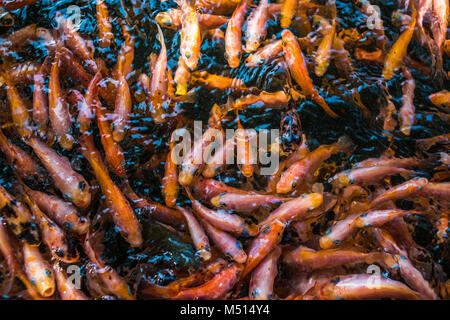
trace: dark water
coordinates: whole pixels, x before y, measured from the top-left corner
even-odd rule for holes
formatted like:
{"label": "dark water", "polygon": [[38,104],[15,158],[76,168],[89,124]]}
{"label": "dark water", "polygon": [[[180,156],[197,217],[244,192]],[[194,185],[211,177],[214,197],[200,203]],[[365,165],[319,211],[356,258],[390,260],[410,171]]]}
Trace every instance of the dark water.
{"label": "dark water", "polygon": [[[382,100],[383,84],[387,87],[397,109],[401,106],[401,86],[404,79],[398,74],[385,84],[381,79],[382,66],[374,62],[356,59],[351,54],[355,75],[353,82],[342,78],[332,62],[325,76],[320,78],[313,76],[314,83],[331,108],[341,116],[337,119],[330,118],[315,104],[307,100],[291,105],[299,113],[303,131],[312,150],[322,144],[334,143],[341,135],[348,135],[357,146],[349,160],[338,164],[344,169],[363,159],[379,156],[390,146],[398,158],[418,155],[415,144],[415,140],[449,133],[449,124],[432,113],[439,110],[426,98],[431,94],[442,89],[430,78],[413,69],[412,74],[416,82],[414,103],[417,119],[410,136],[405,136],[396,128],[391,144],[383,133],[382,122],[376,120]],[[157,13],[178,7],[174,1],[129,1],[105,0],[113,21],[115,40],[110,49],[102,49],[97,46],[96,30],[95,1],[58,1],[42,0],[29,7],[12,12],[16,22],[12,28],[0,28],[0,38],[29,24],[36,23],[38,27],[53,28],[55,14],[59,11],[64,14],[71,4],[81,7],[82,21],[80,32],[85,38],[93,40],[97,56],[102,58],[111,69],[115,64],[118,51],[123,40],[119,20],[125,20],[136,37],[134,68],[137,72],[149,73],[149,54],[160,52],[160,44],[156,37],[157,31],[154,19]],[[146,249],[131,249],[112,226],[103,226],[106,232],[104,241],[106,245],[104,256],[110,264],[132,281],[143,274],[161,283],[165,283],[199,264],[193,253],[192,246],[179,237],[146,220],[141,213],[137,212],[143,224],[147,241]],[[134,189],[142,196],[161,202],[160,183],[154,183],[165,173],[162,165],[153,170],[146,170],[144,165],[154,155],[161,154],[166,150],[170,131],[167,125],[156,125],[144,112],[146,108],[145,103],[135,101],[130,133],[122,143],[127,163],[126,168]],[[239,68],[230,69],[224,58],[224,43],[206,39],[202,45],[198,70],[242,79],[249,87],[254,86],[270,92],[281,90],[288,76],[276,60],[257,68],[248,68],[242,63]],[[338,30],[354,28],[362,35],[363,49],[375,49],[375,35],[367,27],[366,20],[351,0],[336,1],[338,22]],[[210,110],[214,103],[225,104],[231,93],[197,88],[197,102],[178,105],[188,118],[207,122]],[[249,108],[240,113],[241,121],[246,128],[279,128],[282,114],[279,110]],[[432,226],[425,220],[416,222],[415,236],[418,243],[429,250],[435,261],[439,261],[446,272],[450,273],[448,246],[432,248]],[[382,9],[382,17],[388,42],[397,40],[400,30],[391,24],[391,14],[397,7],[397,1],[371,0]],[[163,29],[168,55],[168,67],[175,72],[179,55],[180,33]],[[18,61],[36,60],[42,63],[47,51],[36,42],[18,56]],[[415,51],[410,56],[427,67],[431,65],[429,54],[413,40],[408,51]],[[72,159],[87,178],[91,178],[86,161],[74,150],[57,150]],[[0,153],[0,184],[11,188],[13,173]],[[351,90],[356,90],[360,95],[363,103],[370,111],[370,117],[365,117],[359,107],[350,101]],[[271,20],[268,27],[268,36],[281,37],[279,21]],[[239,185],[239,178],[232,174],[226,174],[220,177],[231,185]],[[444,56],[444,69],[450,70],[450,59]],[[93,217],[101,204],[95,203],[90,213]],[[223,127],[235,127],[235,122],[231,121]],[[422,172],[427,177],[432,177],[432,172]],[[45,191],[50,186],[36,186]],[[313,56],[306,54],[307,59],[313,62]],[[131,89],[136,90],[137,86],[133,84]],[[443,87],[450,87],[447,81]],[[180,196],[180,203],[186,200]],[[225,32],[226,25],[220,29]],[[7,108],[3,102],[0,107]],[[17,141],[26,150],[26,146]]]}

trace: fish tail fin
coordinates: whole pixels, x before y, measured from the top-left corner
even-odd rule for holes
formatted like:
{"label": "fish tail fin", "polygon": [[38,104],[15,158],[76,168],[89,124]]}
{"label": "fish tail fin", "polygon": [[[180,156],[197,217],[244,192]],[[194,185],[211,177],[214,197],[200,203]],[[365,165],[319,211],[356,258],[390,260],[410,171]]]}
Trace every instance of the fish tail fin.
{"label": "fish tail fin", "polygon": [[416,171],[402,168],[399,168],[399,172],[400,176],[405,179],[409,179],[412,175],[416,174]]}
{"label": "fish tail fin", "polygon": [[443,61],[442,52],[440,48],[436,46],[435,52],[436,51],[435,61],[435,65],[433,66],[434,72],[433,80],[436,82],[441,89],[444,85],[444,81],[449,79],[448,78],[447,74],[443,66]]}

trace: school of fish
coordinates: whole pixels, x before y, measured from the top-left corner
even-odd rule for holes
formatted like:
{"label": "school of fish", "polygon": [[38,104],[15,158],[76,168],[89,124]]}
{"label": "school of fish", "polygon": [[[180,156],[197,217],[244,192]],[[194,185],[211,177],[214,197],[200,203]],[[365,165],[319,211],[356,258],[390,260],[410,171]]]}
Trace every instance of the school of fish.
{"label": "school of fish", "polygon": [[[143,38],[123,1],[115,1],[126,14],[116,16],[109,0],[91,1],[95,30],[81,32],[77,20],[61,9],[54,13],[52,25],[30,24],[19,28],[20,12],[38,6],[52,6],[52,0],[0,0],[0,266],[0,296],[15,299],[53,299],[76,300],[99,299],[291,299],[295,300],[378,299],[450,300],[450,281],[441,261],[417,240],[418,223],[430,225],[430,242],[443,253],[447,266],[449,257],[450,169],[450,77],[449,0],[399,0],[392,15],[382,20],[375,0],[344,1],[367,20],[379,19],[366,37],[343,21],[341,1],[297,0],[158,0],[161,9],[150,13],[152,26],[147,32],[155,41],[143,67],[136,68],[141,52],[137,50]],[[382,94],[369,103],[354,89],[346,98],[369,123],[377,123],[387,144],[379,157],[352,158],[359,143],[345,134],[324,145],[305,133],[297,107],[306,101],[320,118],[335,124],[350,111],[335,105],[322,84],[331,70],[356,88],[359,67],[365,64],[376,65]],[[150,219],[169,232],[178,235],[195,250],[199,268],[181,273],[165,284],[145,277],[138,281],[131,281],[125,269],[116,270],[105,256],[105,228],[110,224],[130,250],[142,249],[148,242],[142,219]],[[252,146],[254,135],[243,114],[251,109],[274,110],[281,118],[279,139],[263,152],[279,154],[279,167],[269,176],[262,175],[257,153]],[[199,100],[200,90],[225,93],[226,102],[212,101],[202,135],[191,143],[196,146],[177,163],[176,142],[170,138],[174,130],[193,127],[193,119],[182,108]],[[243,81],[234,70],[254,70],[273,64],[284,76],[278,92]],[[415,92],[423,89],[415,82],[425,77],[433,80],[433,93],[426,98],[436,108],[426,115],[416,113]],[[440,118],[448,130],[440,135],[413,140],[419,122],[424,116]],[[158,143],[143,145],[135,116],[151,119],[152,131],[165,133],[159,142],[163,153],[155,152]],[[196,161],[196,151],[207,152],[212,148],[211,132],[237,129],[206,163]],[[149,160],[138,169],[128,166],[130,141],[140,141]],[[222,57],[224,73],[205,69],[205,41]],[[161,197],[141,192],[138,181],[149,171],[156,172],[151,185]],[[414,144],[416,155],[406,158],[396,152],[396,145],[403,137]],[[82,265],[81,287],[75,284],[67,266]],[[412,42],[428,55],[429,65],[419,60],[411,51]],[[391,79],[399,79],[400,98],[389,91]],[[227,155],[237,154],[238,164],[228,164]],[[148,2],[132,1],[142,11]],[[36,47],[46,55],[32,58]],[[302,121],[309,127],[321,125]],[[239,178],[227,180],[227,173]]]}

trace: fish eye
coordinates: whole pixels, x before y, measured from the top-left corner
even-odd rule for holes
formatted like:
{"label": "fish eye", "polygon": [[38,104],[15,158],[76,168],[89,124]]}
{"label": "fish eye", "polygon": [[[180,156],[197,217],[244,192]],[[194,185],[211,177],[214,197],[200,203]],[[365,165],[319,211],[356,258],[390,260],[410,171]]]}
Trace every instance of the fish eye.
{"label": "fish eye", "polygon": [[86,183],[84,181],[80,181],[78,185],[79,189],[82,191],[84,191],[86,187]]}
{"label": "fish eye", "polygon": [[64,250],[60,249],[62,248],[58,248],[55,250],[55,254],[60,257],[64,257]]}

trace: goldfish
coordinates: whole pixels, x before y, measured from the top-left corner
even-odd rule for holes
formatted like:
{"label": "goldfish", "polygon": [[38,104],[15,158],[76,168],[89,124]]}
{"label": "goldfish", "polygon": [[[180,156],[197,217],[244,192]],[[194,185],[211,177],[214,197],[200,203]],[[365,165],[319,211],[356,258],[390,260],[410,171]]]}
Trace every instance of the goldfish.
{"label": "goldfish", "polygon": [[[60,48],[61,54],[60,58],[62,63],[64,64],[64,68],[60,71],[64,73],[67,77],[67,74],[77,82],[81,84],[86,88],[88,87],[92,79],[92,75],[86,71],[82,65],[77,61],[72,52],[70,52],[66,47]],[[107,101],[110,102],[110,100]]]}
{"label": "goldfish", "polygon": [[138,196],[132,189],[128,182],[124,182],[122,186],[123,191],[126,196],[134,206],[144,211],[144,212],[157,220],[180,229],[183,229],[185,224],[185,220],[183,216],[179,211],[172,208],[167,207],[157,202],[145,199]]}
{"label": "goldfish", "polygon": [[53,295],[55,291],[56,287],[54,274],[51,267],[45,259],[44,259],[36,246],[31,246],[25,242],[24,242],[22,247],[23,251],[24,266],[25,272],[28,278],[33,284],[36,288],[40,295],[44,297],[48,297]]}
{"label": "goldfish", "polygon": [[325,101],[314,87],[314,86],[308,72],[303,54],[297,39],[290,30],[284,29],[282,35],[283,53],[291,75],[300,87],[301,87],[304,94],[311,97],[315,102],[321,106],[328,115],[334,118],[339,116],[331,110]]}
{"label": "goldfish", "polygon": [[391,220],[396,219],[403,216],[407,214],[418,214],[418,211],[412,211],[395,209],[389,210],[375,210],[367,212],[356,218],[354,222],[354,226],[360,228],[372,226],[379,227],[383,225]]}
{"label": "goldfish", "polygon": [[21,202],[14,199],[0,184],[0,206],[3,217],[11,230],[17,237],[17,238],[25,241],[34,246],[38,245],[41,241],[41,236],[38,227],[33,219],[31,214],[27,207]]}
{"label": "goldfish", "polygon": [[236,68],[239,66],[242,53],[242,45],[241,41],[242,35],[242,27],[244,23],[245,15],[248,7],[249,1],[247,0],[242,0],[239,4],[235,10],[227,25],[227,28],[225,34],[225,57],[228,63],[231,68]]}
{"label": "goldfish", "polygon": [[212,224],[214,226],[222,230],[244,236],[253,236],[258,233],[258,229],[256,225],[248,225],[240,216],[233,214],[228,213],[222,210],[215,211],[208,208],[204,206],[197,200],[193,198],[189,190],[186,189],[189,199],[191,200],[192,206],[196,215]]}
{"label": "goldfish", "polygon": [[240,265],[233,263],[215,275],[212,279],[205,283],[197,287],[182,289],[171,298],[179,300],[202,299],[217,299],[221,297],[234,287],[237,282],[242,271],[242,267]]}
{"label": "goldfish", "polygon": [[125,23],[121,23],[122,30],[124,41],[121,46],[117,60],[117,63],[114,71],[116,72],[115,77],[116,78],[120,77],[120,75],[124,75],[127,79],[132,70],[132,66],[134,59],[134,53],[135,41],[133,36],[129,33],[128,27]]}
{"label": "goldfish", "polygon": [[305,194],[295,199],[286,202],[282,204],[275,210],[271,212],[267,218],[260,222],[259,226],[265,226],[275,221],[286,223],[298,220],[305,219],[305,215],[310,211],[317,208],[322,205],[323,201],[323,196],[318,193],[313,193],[309,194]]}
{"label": "goldfish", "polygon": [[91,135],[88,136],[84,135],[82,143],[83,148],[82,148],[81,152],[88,161],[92,168],[105,197],[106,202],[112,216],[114,222],[127,242],[133,247],[139,247],[143,241],[139,223],[129,203],[119,188],[114,183],[108,173],[108,171],[104,164],[101,156],[98,150],[96,149]]}
{"label": "goldfish", "polygon": [[249,55],[245,61],[246,67],[257,67],[268,61],[276,56],[283,51],[282,41],[281,39],[277,39],[270,42],[253,53]]}
{"label": "goldfish", "polygon": [[222,208],[228,210],[232,210],[238,212],[246,213],[250,213],[261,207],[268,206],[275,206],[278,204],[286,202],[291,200],[290,198],[286,198],[274,195],[257,194],[257,193],[252,194],[226,193],[222,193],[210,199],[210,201],[213,206]]}
{"label": "goldfish", "polygon": [[84,177],[73,170],[68,159],[65,157],[60,155],[55,151],[49,147],[38,138],[32,138],[26,143],[31,147],[51,176],[54,181],[55,185],[67,199],[74,203],[77,206],[81,208],[85,208],[91,203],[91,195],[89,189],[90,188]]}
{"label": "goldfish", "polygon": [[[8,231],[6,227],[3,223],[4,218],[0,218],[0,251],[8,267],[11,278],[15,277],[17,270],[15,269],[19,269],[17,266],[18,264],[16,260],[15,254],[8,235]],[[4,208],[1,205],[0,208]]]}
{"label": "goldfish", "polygon": [[[244,194],[253,194],[256,192],[243,190],[238,188],[234,188],[225,184],[225,183],[212,179],[206,179],[198,177],[192,187],[192,190],[197,198],[202,201],[206,202],[215,197],[221,194],[231,193]],[[213,202],[217,204],[217,201]]]}
{"label": "goldfish", "polygon": [[335,143],[331,145],[324,145],[307,154],[304,158],[294,163],[290,166],[287,169],[282,175],[276,186],[277,193],[286,193],[296,188],[303,183],[316,172],[322,162],[326,160],[334,154],[341,151],[348,153],[353,149],[353,145],[347,136],[343,136]]}
{"label": "goldfish", "polygon": [[[307,140],[304,134],[302,134],[302,144],[293,152],[285,159],[282,161],[276,173],[272,175],[268,178],[268,182],[266,190],[268,193],[276,192],[276,186],[283,173],[285,169],[289,167],[294,163],[301,160],[310,152],[307,144]],[[291,126],[288,127],[291,128]]]}
{"label": "goldfish", "polygon": [[44,136],[47,130],[49,118],[48,100],[46,92],[45,83],[45,78],[48,73],[48,64],[50,59],[46,58],[43,63],[38,70],[34,75],[33,101],[33,111],[32,113],[34,122],[37,124],[40,135]]}
{"label": "goldfish", "polygon": [[[161,27],[168,28],[174,30],[180,30],[182,26],[182,18],[183,12],[179,9],[171,9],[166,12],[160,12],[156,15],[155,19]],[[198,16],[198,20],[199,24],[202,29],[215,29],[220,27],[227,23],[229,20],[226,16],[209,14],[205,13],[205,14],[200,13]]]}
{"label": "goldfish", "polygon": [[390,254],[393,255],[402,255],[406,257],[408,255],[395,241],[390,233],[383,229],[375,227],[373,227],[368,229],[371,234],[373,235],[385,252]]}
{"label": "goldfish", "polygon": [[315,69],[315,74],[320,77],[324,75],[329,65],[333,43],[336,32],[336,20],[333,20],[332,25],[331,31],[324,36],[320,43],[315,55],[316,66]]}
{"label": "goldfish", "polygon": [[42,241],[46,244],[50,251],[53,257],[66,263],[73,263],[79,260],[79,256],[78,252],[68,240],[63,230],[58,226],[43,213],[40,209],[37,204],[30,199],[28,195],[25,195],[25,200],[32,212],[36,219],[40,229],[42,237]]}
{"label": "goldfish", "polygon": [[240,241],[228,233],[217,228],[205,220],[203,219],[201,222],[204,227],[206,232],[214,243],[221,251],[225,256],[241,264],[246,262],[247,256]]}
{"label": "goldfish", "polygon": [[[184,155],[183,160],[181,167],[181,171],[179,172],[178,181],[181,186],[188,186],[192,184],[195,174],[200,173],[204,164],[202,160],[205,153],[208,154],[207,149],[211,143],[212,135],[216,129],[214,126],[209,128],[202,136],[200,141],[194,141],[194,147],[189,154]],[[200,144],[202,148],[196,148],[196,144]],[[202,157],[201,160],[197,158]]]}
{"label": "goldfish", "polygon": [[417,23],[418,29],[417,31],[419,39],[422,45],[424,45],[427,41],[427,37],[426,33],[424,29],[423,22],[425,15],[432,7],[433,3],[433,0],[421,0],[417,2]]}
{"label": "goldfish", "polygon": [[375,207],[380,204],[387,201],[392,200],[390,201],[401,199],[407,197],[412,196],[424,188],[425,185],[428,184],[428,180],[425,178],[416,178],[391,188],[385,192],[378,196],[370,203],[370,207]]}
{"label": "goldfish", "polygon": [[431,300],[439,300],[439,298],[429,283],[424,278],[421,272],[414,267],[410,260],[403,256],[397,254],[396,259],[398,265],[400,274],[407,284],[413,289],[420,293],[422,299]]}
{"label": "goldfish", "polygon": [[416,157],[402,158],[390,158],[383,156],[379,158],[369,158],[354,165],[354,168],[373,167],[379,167],[386,166],[402,168],[420,167],[424,165],[424,161],[421,160]]}
{"label": "goldfish", "polygon": [[27,194],[33,202],[37,205],[39,209],[43,211],[62,228],[70,230],[79,235],[85,234],[88,230],[90,224],[88,219],[82,216],[72,204],[61,199],[53,195],[49,195],[43,192],[27,188]]}
{"label": "goldfish", "polygon": [[176,95],[178,95],[183,96],[187,94],[188,89],[188,85],[191,79],[191,74],[189,69],[186,65],[183,59],[180,57],[178,61],[178,64],[176,72],[174,78],[174,80],[176,84]]}
{"label": "goldfish", "polygon": [[282,251],[278,245],[264,258],[254,270],[250,281],[249,290],[249,298],[256,300],[270,300],[273,294],[273,287],[275,279],[278,273],[278,268],[277,263]]}
{"label": "goldfish", "polygon": [[322,249],[328,249],[339,244],[352,234],[357,228],[378,227],[405,215],[411,213],[416,213],[411,211],[396,209],[390,209],[386,210],[373,210],[362,214],[356,213],[350,215],[344,219],[339,221],[326,231],[325,235],[320,240],[320,245]]}
{"label": "goldfish", "polygon": [[402,105],[398,113],[400,120],[400,131],[404,133],[405,135],[409,135],[411,128],[415,121],[415,107],[413,102],[414,96],[415,82],[411,75],[410,71],[405,68],[403,73],[406,79],[403,85],[402,90],[403,94],[402,99]]}
{"label": "goldfish", "polygon": [[89,300],[84,293],[74,285],[74,284],[67,276],[63,268],[57,263],[53,263],[53,271],[55,276],[57,288],[61,299],[66,300]]}
{"label": "goldfish", "polygon": [[198,255],[205,261],[209,260],[211,258],[211,254],[210,249],[211,251],[209,240],[204,230],[201,225],[191,212],[184,208],[177,206],[176,208],[182,213],[186,220],[191,238],[194,245],[197,250]]}
{"label": "goldfish", "polygon": [[51,126],[57,135],[59,144],[66,149],[71,150],[73,145],[74,139],[70,132],[72,121],[67,105],[66,101],[62,92],[59,79],[61,59],[61,52],[57,50],[54,61],[52,63],[49,81],[49,113]]}
{"label": "goldfish", "polygon": [[257,267],[257,266],[277,245],[281,238],[286,226],[285,224],[275,219],[272,223],[262,229],[259,233],[257,237],[253,240],[247,253],[248,257],[243,271],[241,275],[241,279],[242,279]]}
{"label": "goldfish", "polygon": [[381,275],[367,274],[356,274],[354,275],[349,275],[339,276],[332,279],[325,284],[318,288],[318,296],[322,299],[334,300],[339,299],[351,300],[356,299],[377,299],[383,297],[383,298],[406,299],[418,300],[420,297],[418,293],[412,290],[404,284],[398,281],[392,280]]}
{"label": "goldfish", "polygon": [[412,21],[406,28],[397,40],[393,45],[390,50],[386,56],[383,69],[382,76],[384,79],[389,80],[393,77],[394,71],[402,65],[404,58],[406,54],[408,45],[410,42],[413,34],[417,19],[417,10],[413,7]]}
{"label": "goldfish", "polygon": [[15,127],[18,132],[22,137],[27,138],[31,135],[32,131],[31,122],[31,118],[25,102],[20,95],[17,89],[10,80],[9,76],[7,72],[2,74],[6,82],[7,88],[7,97],[9,104],[11,112],[11,117]]}
{"label": "goldfish", "polygon": [[328,249],[333,247],[339,244],[351,234],[355,230],[354,223],[355,219],[361,214],[358,212],[349,215],[344,219],[337,222],[325,232],[325,234],[320,239],[320,247],[323,249]]}
{"label": "goldfish", "polygon": [[119,143],[116,142],[113,138],[113,134],[111,130],[107,115],[106,114],[105,109],[97,99],[92,103],[96,106],[94,108],[96,111],[97,121],[97,125],[99,129],[100,137],[105,154],[106,160],[109,166],[116,175],[120,177],[125,177],[126,173],[124,166],[125,161],[123,151]]}
{"label": "goldfish", "polygon": [[179,190],[178,181],[177,165],[173,159],[174,156],[173,151],[174,141],[170,142],[169,151],[166,159],[165,166],[165,174],[162,180],[162,192],[164,196],[166,205],[169,207],[175,206]]}
{"label": "goldfish", "polygon": [[151,102],[152,110],[152,116],[157,124],[164,122],[164,109],[167,98],[168,92],[168,83],[166,75],[167,61],[167,52],[162,31],[158,26],[159,39],[161,43],[161,50],[159,55],[151,71],[152,76],[151,79],[149,95],[149,101]]}
{"label": "goldfish", "polygon": [[81,59],[84,63],[88,65],[91,70],[95,73],[99,71],[98,67],[96,63],[92,57],[92,54],[89,49],[86,40],[82,38],[78,32],[70,19],[65,19],[60,14],[56,16],[59,22],[59,26],[61,31],[64,35],[63,39],[66,46],[70,50]]}
{"label": "goldfish", "polygon": [[297,270],[304,272],[312,272],[310,271],[326,268],[332,268],[343,265],[352,264],[363,262],[368,264],[377,263],[383,264],[383,260],[380,256],[384,254],[378,252],[366,253],[354,250],[344,249],[329,249],[316,251],[304,246],[300,246],[297,248],[286,252],[283,257],[283,261]]}
{"label": "goldfish", "polygon": [[361,185],[365,185],[376,184],[383,180],[386,177],[399,174],[405,177],[407,177],[414,173],[414,171],[403,168],[388,166],[379,165],[381,166],[368,167],[366,168],[356,168],[351,170],[347,170],[337,174],[333,177],[329,179],[329,182],[333,183],[334,186],[338,187],[342,187],[347,186],[352,184]]}
{"label": "goldfish", "polygon": [[181,8],[183,12],[182,21],[181,41],[180,48],[180,54],[188,68],[192,70],[196,69],[198,61],[200,55],[201,37],[200,25],[199,24],[198,15],[194,7],[185,0],[180,0],[181,4]]}
{"label": "goldfish", "polygon": [[126,126],[128,125],[128,121],[131,113],[132,105],[131,95],[128,83],[124,74],[120,74],[117,87],[117,93],[115,103],[115,107],[112,125],[113,130],[112,135],[115,142],[120,142],[124,139],[125,135]]}
{"label": "goldfish", "polygon": [[14,167],[15,170],[21,177],[26,179],[35,178],[39,181],[45,181],[45,178],[43,170],[30,155],[18,146],[9,141],[0,128],[0,148],[1,152],[5,155],[7,159],[7,163]]}
{"label": "goldfish", "polygon": [[37,300],[41,300],[46,299],[41,296],[37,289],[33,284],[27,277],[25,273],[16,258],[12,246],[11,239],[9,237],[5,226],[3,225],[2,218],[0,218],[0,251],[3,255],[6,261],[10,274],[12,281],[14,276],[17,276],[25,286],[29,295],[33,299]]}
{"label": "goldfish", "polygon": [[254,165],[256,162],[257,154],[253,147],[257,144],[255,142],[256,136],[256,132],[254,131],[245,130],[240,122],[238,113],[236,112],[237,120],[236,118],[237,126],[237,130],[235,135],[237,152],[237,162],[238,166],[242,173],[245,177],[249,178],[253,176],[254,169]]}
{"label": "goldfish", "polygon": [[99,35],[98,35],[100,47],[105,48],[111,47],[110,46],[115,34],[112,33],[112,26],[109,20],[108,10],[106,5],[103,0],[97,0],[96,3],[97,19],[97,23]]}
{"label": "goldfish", "polygon": [[127,284],[123,278],[111,267],[105,264],[97,254],[90,243],[90,239],[89,234],[83,243],[84,249],[90,261],[94,266],[94,271],[98,276],[110,292],[125,300],[134,300],[134,299]]}
{"label": "goldfish", "polygon": [[278,109],[282,109],[286,107],[288,103],[289,98],[284,91],[279,91],[271,93],[264,91],[257,95],[250,94],[237,99],[228,106],[225,107],[224,113],[233,110],[243,110],[252,105],[260,107]]}
{"label": "goldfish", "polygon": [[80,125],[80,129],[83,133],[88,131],[91,123],[95,117],[95,113],[94,100],[97,94],[98,90],[98,85],[102,77],[101,73],[99,71],[91,80],[84,96],[80,101],[78,108],[78,121]]}
{"label": "goldfish", "polygon": [[268,5],[268,0],[261,0],[255,10],[253,10],[247,20],[247,26],[245,34],[245,39],[246,41],[244,50],[248,53],[253,52],[258,48],[266,36],[267,31],[266,26],[267,22],[269,18]]}
{"label": "goldfish", "polygon": [[[442,53],[443,45],[446,39],[446,33],[448,25],[449,8],[449,4],[447,0],[433,0],[432,11],[432,18],[431,29],[436,46],[438,48],[437,53],[437,59],[436,72],[441,73],[443,77],[447,77],[443,68]],[[433,54],[433,52],[430,53]]]}
{"label": "goldfish", "polygon": [[201,86],[207,89],[211,90],[215,90],[215,89],[232,92],[239,92],[248,93],[253,88],[248,88],[243,80],[236,78],[232,78],[224,76],[212,74],[205,71],[194,71],[191,76],[192,80],[192,84]]}

